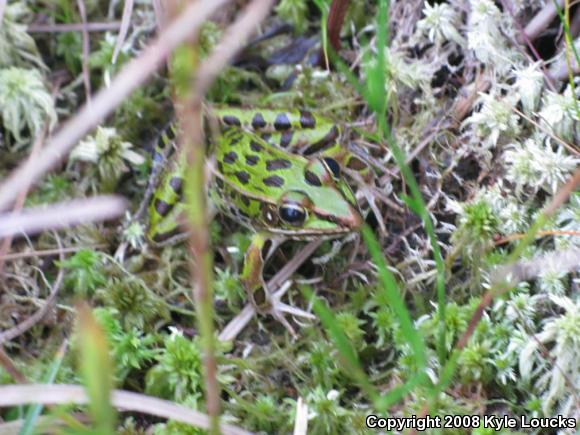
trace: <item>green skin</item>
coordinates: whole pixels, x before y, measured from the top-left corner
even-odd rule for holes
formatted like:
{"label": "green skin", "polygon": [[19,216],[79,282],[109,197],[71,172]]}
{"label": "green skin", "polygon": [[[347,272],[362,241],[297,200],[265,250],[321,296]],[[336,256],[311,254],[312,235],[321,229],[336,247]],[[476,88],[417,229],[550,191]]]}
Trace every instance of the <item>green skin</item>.
{"label": "green skin", "polygon": [[[274,301],[263,279],[264,259],[274,240],[278,242],[288,238],[302,240],[338,237],[358,230],[363,221],[352,191],[340,173],[340,165],[349,166],[352,156],[338,144],[339,129],[329,121],[305,111],[276,112],[268,110],[250,110],[225,108],[213,111],[224,127],[224,131],[212,148],[217,162],[210,197],[219,210],[256,232],[246,254],[241,280],[251,302],[259,313],[273,315],[288,326],[281,313],[280,302]],[[154,240],[163,239],[178,228],[178,218],[184,208],[180,202],[184,163],[179,161],[175,170],[171,171],[155,194],[150,209],[150,222],[149,237]],[[356,161],[353,167],[360,165]]]}

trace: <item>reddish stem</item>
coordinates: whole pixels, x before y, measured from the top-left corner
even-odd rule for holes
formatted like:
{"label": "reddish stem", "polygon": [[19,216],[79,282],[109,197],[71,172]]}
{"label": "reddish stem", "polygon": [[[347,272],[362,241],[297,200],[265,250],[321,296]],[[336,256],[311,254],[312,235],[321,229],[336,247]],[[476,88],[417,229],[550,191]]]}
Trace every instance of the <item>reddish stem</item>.
{"label": "reddish stem", "polygon": [[[327,35],[330,45],[337,54],[341,49],[340,38],[340,34],[348,8],[350,4],[350,0],[334,0],[332,2],[327,20]],[[325,64],[327,60],[324,54],[324,48],[321,48],[319,63],[319,65],[329,68],[330,65]]]}

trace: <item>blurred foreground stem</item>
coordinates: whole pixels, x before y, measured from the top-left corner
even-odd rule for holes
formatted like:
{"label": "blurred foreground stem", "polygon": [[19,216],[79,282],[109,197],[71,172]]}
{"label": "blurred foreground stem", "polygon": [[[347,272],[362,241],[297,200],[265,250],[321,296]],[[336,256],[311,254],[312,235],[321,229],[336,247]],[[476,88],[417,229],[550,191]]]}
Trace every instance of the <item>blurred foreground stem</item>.
{"label": "blurred foreground stem", "polygon": [[187,156],[187,170],[185,175],[184,188],[190,227],[189,249],[192,257],[192,275],[194,279],[193,295],[195,300],[199,333],[203,345],[207,412],[210,418],[210,434],[220,434],[219,421],[220,405],[219,386],[217,382],[217,366],[215,355],[213,296],[213,259],[210,244],[205,187],[206,183],[204,170],[205,154],[202,125],[202,103],[203,95],[197,93],[192,85],[199,67],[199,55],[196,40],[180,47],[174,53],[171,65],[171,70],[175,93],[175,106],[179,124],[180,139],[180,148]]}

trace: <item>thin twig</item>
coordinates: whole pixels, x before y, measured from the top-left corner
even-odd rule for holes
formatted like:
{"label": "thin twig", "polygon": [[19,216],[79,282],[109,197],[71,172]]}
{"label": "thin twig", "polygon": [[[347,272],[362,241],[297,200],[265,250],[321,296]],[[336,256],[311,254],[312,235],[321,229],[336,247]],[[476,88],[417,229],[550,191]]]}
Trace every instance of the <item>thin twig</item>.
{"label": "thin twig", "polygon": [[557,92],[553,82],[554,78],[548,69],[547,69],[543,60],[533,44],[530,38],[515,15],[513,9],[511,1],[505,0],[501,0],[501,3],[504,9],[508,11],[518,31],[519,40],[516,42],[522,43],[522,40],[531,52],[535,61],[540,61],[540,67],[544,75],[547,85],[553,92]]}
{"label": "thin twig", "polygon": [[33,257],[53,256],[60,253],[71,253],[86,249],[92,249],[94,250],[106,247],[106,244],[92,244],[94,245],[78,246],[73,246],[60,249],[33,250],[29,252],[20,252],[8,254],[5,255],[1,258],[5,261],[10,261]]}
{"label": "thin twig", "polygon": [[122,18],[121,23],[121,27],[118,34],[112,58],[112,64],[116,63],[117,58],[126,38],[131,21],[131,17],[133,9],[134,4],[134,0],[125,0]]}
{"label": "thin twig", "polygon": [[[569,230],[571,231],[557,230],[546,230],[544,231],[539,231],[536,233],[536,237],[555,236],[562,236],[567,235],[580,237],[580,231],[575,231]],[[498,240],[494,240],[494,245],[497,246],[511,242],[516,240],[520,240],[526,237],[526,234],[511,234]]]}
{"label": "thin twig", "polygon": [[[0,407],[17,406],[33,403],[46,405],[69,404],[86,405],[89,401],[85,388],[79,385],[59,385],[33,384],[31,385],[14,385],[0,386]],[[124,411],[138,412],[184,423],[204,429],[209,429],[209,416],[185,406],[175,404],[171,402],[137,393],[121,390],[113,390],[111,396],[113,406]],[[220,428],[223,434],[230,435],[251,435],[251,432],[229,424],[221,424]]]}
{"label": "thin twig", "polygon": [[573,146],[569,144],[550,130],[546,128],[541,124],[526,115],[516,108],[515,107],[511,109],[521,117],[532,124],[537,128],[565,147],[566,149],[577,156],[580,156],[580,151]]}
{"label": "thin twig", "polygon": [[[29,156],[29,160],[34,159],[38,154],[45,139],[48,124],[45,124],[40,134],[35,139]],[[3,239],[0,248],[0,275],[2,274],[4,267],[4,259],[10,250],[12,243],[12,237],[9,236]],[[30,186],[25,186],[19,194],[13,209],[14,212],[20,212],[23,208]]]}
{"label": "thin twig", "polygon": [[21,384],[27,384],[28,381],[24,374],[15,366],[12,360],[9,355],[5,351],[0,343],[0,364],[12,378],[16,381]]}
{"label": "thin twig", "polygon": [[75,225],[117,218],[123,214],[127,207],[126,200],[118,196],[99,196],[88,199],[76,200],[58,203],[47,207],[43,206],[26,209],[20,212],[0,214],[0,237],[9,237],[22,234],[30,235],[51,229],[60,229]]}
{"label": "thin twig", "polygon": [[76,24],[78,23],[62,24],[32,24],[28,25],[27,30],[28,33],[60,33],[84,31],[91,32],[102,32],[118,30],[121,26],[121,22],[95,22],[97,23]]}
{"label": "thin twig", "polygon": [[90,71],[89,67],[90,45],[90,37],[86,27],[87,21],[86,8],[83,0],[77,0],[77,3],[81,19],[83,25],[82,34],[82,73],[85,90],[87,104],[88,102],[89,106],[91,102],[91,98]]}
{"label": "thin twig", "polygon": [[167,27],[149,47],[143,51],[140,56],[132,61],[118,74],[109,87],[98,92],[94,98],[91,107],[85,104],[76,116],[66,123],[58,133],[50,140],[37,159],[32,162],[26,162],[12,172],[0,187],[0,210],[6,210],[15,199],[24,186],[34,183],[44,176],[47,172],[64,159],[76,144],[118,106],[136,89],[144,83],[163,63],[172,50],[196,31],[211,15],[222,7],[229,0],[215,0],[191,3],[177,19]]}
{"label": "thin twig", "polygon": [[[64,280],[64,273],[65,269],[61,267],[59,270],[57,277],[53,285],[50,293],[42,307],[32,315],[20,323],[6,331],[0,332],[0,345],[7,341],[12,340],[27,331],[43,319],[52,307]],[[61,262],[64,261],[64,254],[60,240],[57,236],[57,242],[60,250],[59,257]]]}

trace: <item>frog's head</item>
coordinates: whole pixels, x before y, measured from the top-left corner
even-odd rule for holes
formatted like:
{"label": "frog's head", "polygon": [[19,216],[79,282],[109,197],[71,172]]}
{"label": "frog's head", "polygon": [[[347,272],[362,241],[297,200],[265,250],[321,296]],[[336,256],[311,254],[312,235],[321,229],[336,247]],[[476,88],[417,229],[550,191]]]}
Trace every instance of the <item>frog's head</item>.
{"label": "frog's head", "polygon": [[304,168],[304,180],[299,187],[285,192],[279,198],[276,205],[271,205],[265,212],[264,220],[268,223],[273,232],[296,237],[335,235],[356,231],[362,225],[362,218],[357,206],[355,197],[350,188],[342,176],[339,164],[333,159],[326,157],[311,160]]}

